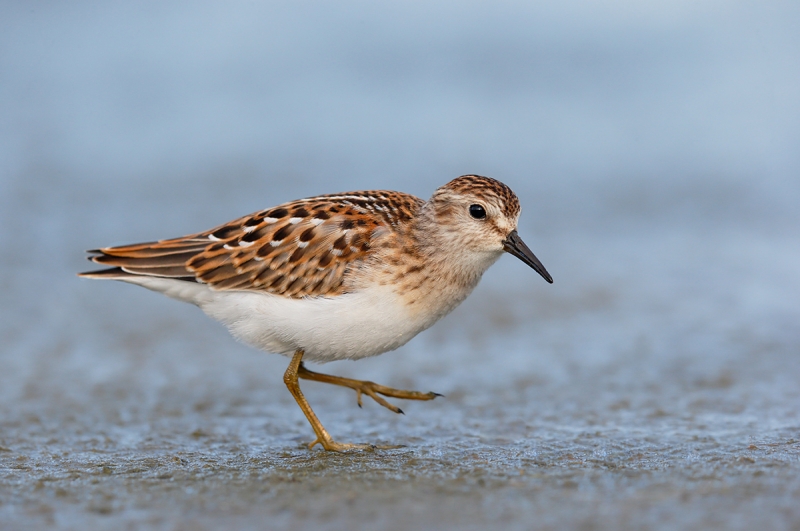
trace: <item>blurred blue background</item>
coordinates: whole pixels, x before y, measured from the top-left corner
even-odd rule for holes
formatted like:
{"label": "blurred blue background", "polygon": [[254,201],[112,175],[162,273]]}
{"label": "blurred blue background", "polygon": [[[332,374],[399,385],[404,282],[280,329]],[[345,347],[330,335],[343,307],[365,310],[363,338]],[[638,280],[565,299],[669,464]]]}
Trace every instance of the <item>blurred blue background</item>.
{"label": "blurred blue background", "polygon": [[181,388],[198,378],[227,378],[230,390],[252,377],[254,390],[273,380],[279,397],[284,359],[247,353],[196,311],[131,286],[78,280],[73,274],[91,267],[81,254],[87,248],[183,235],[288,200],[316,194],[369,188],[400,189],[426,198],[440,185],[465,172],[489,175],[508,183],[522,199],[520,233],[556,278],[551,287],[511,257],[499,261],[476,292],[457,312],[403,349],[347,371],[446,392],[479,383],[488,389],[534,373],[542,385],[564,383],[614,381],[626,387],[671,380],[677,397],[687,381],[731,381],[745,386],[748,397],[763,391],[779,411],[792,412],[797,405],[800,232],[800,3],[789,1],[568,1],[558,2],[4,2],[0,8],[0,281],[2,292],[0,375],[6,405],[65,396],[85,405],[93,389],[125,385],[146,396]]}

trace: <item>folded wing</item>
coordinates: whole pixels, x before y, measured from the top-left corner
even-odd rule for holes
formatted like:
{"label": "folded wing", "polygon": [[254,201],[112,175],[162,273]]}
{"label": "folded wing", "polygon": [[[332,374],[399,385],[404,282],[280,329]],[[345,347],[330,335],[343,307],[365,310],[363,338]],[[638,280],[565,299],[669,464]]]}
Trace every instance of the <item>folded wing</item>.
{"label": "folded wing", "polygon": [[293,202],[249,215],[205,232],[174,239],[92,250],[89,260],[110,267],[104,270],[82,273],[82,277],[124,279],[131,276],[151,276],[203,283],[216,290],[258,290],[295,298],[309,296],[334,296],[344,292],[343,284],[348,270],[368,258],[377,242],[393,232],[400,217],[411,216],[412,210],[422,204],[419,199],[402,194],[402,211],[392,210],[398,199],[395,192],[355,192],[347,194],[324,196]]}

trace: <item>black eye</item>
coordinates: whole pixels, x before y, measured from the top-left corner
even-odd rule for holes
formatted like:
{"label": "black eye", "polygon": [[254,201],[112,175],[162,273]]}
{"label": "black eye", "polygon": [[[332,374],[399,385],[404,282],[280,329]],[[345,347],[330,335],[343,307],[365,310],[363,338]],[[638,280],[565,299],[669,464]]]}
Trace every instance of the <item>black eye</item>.
{"label": "black eye", "polygon": [[483,206],[478,204],[470,205],[469,210],[471,216],[476,219],[486,219],[486,212]]}

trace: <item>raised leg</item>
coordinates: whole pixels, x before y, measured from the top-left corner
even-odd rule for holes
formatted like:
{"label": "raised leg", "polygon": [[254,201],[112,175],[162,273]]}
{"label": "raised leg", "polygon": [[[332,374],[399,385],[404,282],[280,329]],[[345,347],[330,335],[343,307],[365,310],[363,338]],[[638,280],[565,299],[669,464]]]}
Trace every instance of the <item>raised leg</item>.
{"label": "raised leg", "polygon": [[311,425],[316,435],[316,440],[309,444],[309,449],[318,443],[322,445],[325,450],[332,451],[342,452],[350,450],[374,450],[374,446],[366,444],[354,444],[338,443],[333,440],[327,431],[322,425],[305,398],[300,389],[298,381],[298,373],[302,366],[302,358],[304,354],[303,350],[298,350],[294,355],[284,375],[284,382]]}
{"label": "raised leg", "polygon": [[300,360],[297,370],[298,378],[333,384],[350,388],[355,390],[357,394],[357,404],[362,408],[362,394],[365,394],[381,405],[394,412],[404,414],[401,409],[391,404],[378,395],[382,395],[397,398],[415,400],[430,400],[443,395],[432,392],[424,393],[416,391],[401,390],[383,386],[370,381],[365,381],[346,378],[318,373],[306,369],[303,363]]}

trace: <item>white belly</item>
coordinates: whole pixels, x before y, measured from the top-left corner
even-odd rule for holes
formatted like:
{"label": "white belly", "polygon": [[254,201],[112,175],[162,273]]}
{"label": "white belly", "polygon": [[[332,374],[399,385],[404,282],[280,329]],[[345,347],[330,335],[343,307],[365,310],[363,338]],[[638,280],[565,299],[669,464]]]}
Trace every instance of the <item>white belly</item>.
{"label": "white belly", "polygon": [[289,355],[300,349],[305,351],[305,359],[315,361],[331,361],[343,359],[356,359],[376,355],[400,347],[434,322],[416,318],[403,307],[388,288],[376,292],[372,291],[347,294],[331,298],[293,299],[258,292],[215,292],[212,301],[200,306],[208,315],[224,323],[236,338],[259,349]]}
{"label": "white belly", "polygon": [[224,324],[235,338],[247,344],[265,351],[289,355],[300,349],[305,351],[304,359],[319,362],[368,357],[398,348],[422,331],[429,327],[453,307],[427,312],[410,312],[389,286],[374,286],[369,289],[329,298],[292,299],[266,293],[238,291],[213,291],[205,285],[176,280],[151,277],[137,277],[127,280],[183,301],[198,305],[206,314]]}

